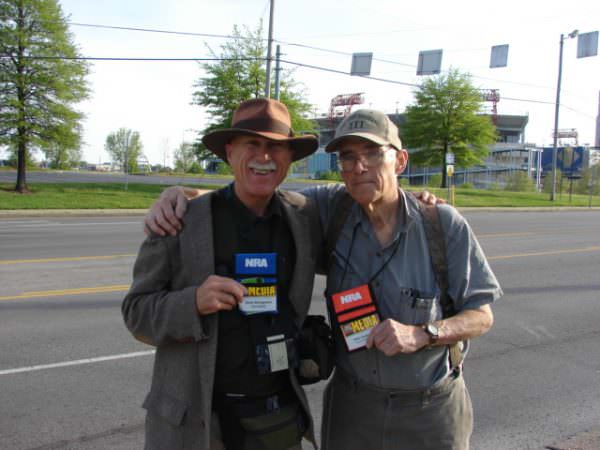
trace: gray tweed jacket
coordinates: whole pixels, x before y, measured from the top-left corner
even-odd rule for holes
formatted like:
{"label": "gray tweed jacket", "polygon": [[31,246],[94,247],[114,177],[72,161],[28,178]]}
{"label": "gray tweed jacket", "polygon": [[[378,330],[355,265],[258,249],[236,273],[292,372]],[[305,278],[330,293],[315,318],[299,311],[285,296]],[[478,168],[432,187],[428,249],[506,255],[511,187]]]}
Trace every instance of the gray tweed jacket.
{"label": "gray tweed jacket", "polygon": [[[210,450],[211,408],[216,359],[218,315],[198,316],[195,304],[195,290],[209,275],[214,274],[214,257],[211,206],[211,195],[206,195],[189,203],[183,231],[176,237],[149,237],[141,246],[134,268],[133,283],[121,307],[126,326],[137,339],[156,347],[156,352],[151,387],[143,405],[146,410],[146,449],[197,449]],[[278,190],[296,246],[296,261],[289,296],[300,325],[307,315],[311,298],[316,261],[321,244],[320,228],[314,207],[303,195]],[[290,370],[290,378],[310,421],[305,437],[315,444],[313,421],[306,397],[294,374]]]}

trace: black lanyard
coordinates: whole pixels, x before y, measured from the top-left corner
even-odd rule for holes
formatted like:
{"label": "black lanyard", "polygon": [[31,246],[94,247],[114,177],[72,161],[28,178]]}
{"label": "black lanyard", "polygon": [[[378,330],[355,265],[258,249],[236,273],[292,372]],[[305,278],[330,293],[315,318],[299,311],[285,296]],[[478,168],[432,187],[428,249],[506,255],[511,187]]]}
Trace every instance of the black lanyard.
{"label": "black lanyard", "polygon": [[[350,246],[347,257],[344,260],[344,269],[342,277],[338,285],[337,292],[340,292],[342,285],[346,275],[355,240],[357,230],[361,223],[357,223],[354,227]],[[390,262],[393,257],[397,251],[401,240],[399,235],[394,246],[392,253],[372,277],[368,280],[366,284],[370,284],[383,270]]]}

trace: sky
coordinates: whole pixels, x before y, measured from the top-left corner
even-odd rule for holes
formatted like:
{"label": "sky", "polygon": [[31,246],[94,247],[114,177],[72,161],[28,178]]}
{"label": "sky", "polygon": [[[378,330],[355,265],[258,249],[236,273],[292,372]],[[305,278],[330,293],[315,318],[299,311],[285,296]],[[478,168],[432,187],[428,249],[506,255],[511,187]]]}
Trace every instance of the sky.
{"label": "sky", "polygon": [[[510,0],[492,3],[479,0],[423,1],[373,0],[369,2],[354,0],[318,0],[289,1],[274,0],[273,37],[281,47],[284,60],[345,72],[339,73],[288,64],[283,69],[293,69],[293,77],[303,85],[308,100],[318,115],[327,113],[332,98],[339,94],[362,92],[365,98],[364,106],[389,112],[401,112],[414,101],[412,85],[424,80],[415,74],[419,51],[443,49],[442,72],[454,68],[471,74],[474,85],[483,89],[499,89],[498,114],[529,115],[524,141],[538,145],[552,145],[560,37],[576,29],[583,33],[600,30],[600,2],[587,0],[533,2]],[[152,164],[172,164],[172,151],[183,141],[192,141],[208,121],[202,108],[191,104],[194,83],[205,74],[198,62],[93,61],[89,78],[92,97],[76,106],[85,113],[83,158],[90,163],[110,161],[104,145],[107,135],[122,127],[140,132],[144,153]],[[208,58],[212,50],[218,54],[225,38],[110,29],[85,26],[80,24],[151,29],[228,36],[235,25],[255,28],[262,18],[266,36],[269,17],[269,0],[64,0],[58,0],[70,24],[74,41],[83,56],[90,57],[143,58]],[[580,144],[593,143],[600,91],[600,56],[576,59],[577,39],[566,39],[564,45],[560,117],[559,128],[577,128]],[[371,76],[395,82],[393,83],[350,76],[351,55],[356,52],[374,52]],[[489,69],[491,46],[509,44],[508,67]]]}

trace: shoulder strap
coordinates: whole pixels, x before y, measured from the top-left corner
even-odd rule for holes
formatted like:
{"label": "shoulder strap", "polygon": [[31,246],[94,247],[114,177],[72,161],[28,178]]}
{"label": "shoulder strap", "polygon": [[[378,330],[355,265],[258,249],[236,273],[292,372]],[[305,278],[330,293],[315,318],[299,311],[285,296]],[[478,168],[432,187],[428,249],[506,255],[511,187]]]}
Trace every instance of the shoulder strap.
{"label": "shoulder strap", "polygon": [[333,264],[334,252],[336,244],[342,229],[350,213],[354,201],[347,191],[342,191],[334,202],[333,211],[326,234],[325,254],[323,260],[326,264],[327,273]]}
{"label": "shoulder strap", "polygon": [[428,205],[422,204],[419,200],[417,202],[423,221],[424,227],[428,242],[428,246],[431,260],[437,282],[440,289],[440,299],[443,318],[449,317],[455,314],[454,306],[447,292],[449,286],[445,239],[443,230],[441,224],[438,210],[435,205]]}
{"label": "shoulder strap", "polygon": [[[442,227],[437,206],[433,205],[426,205],[417,200],[417,204],[423,220],[424,228],[428,242],[428,246],[431,260],[437,282],[440,289],[440,302],[442,310],[442,318],[450,317],[456,314],[453,303],[448,293],[449,282],[448,281],[448,272],[446,248],[443,228]],[[452,370],[458,369],[462,362],[461,342],[449,345],[449,357]],[[407,195],[413,195],[408,192]]]}

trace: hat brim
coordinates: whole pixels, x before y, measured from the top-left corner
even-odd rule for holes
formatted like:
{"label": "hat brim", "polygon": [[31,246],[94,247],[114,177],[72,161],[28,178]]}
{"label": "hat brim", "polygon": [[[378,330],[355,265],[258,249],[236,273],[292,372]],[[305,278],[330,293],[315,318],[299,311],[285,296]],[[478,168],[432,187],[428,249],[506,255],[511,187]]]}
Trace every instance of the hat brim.
{"label": "hat brim", "polygon": [[293,154],[292,160],[297,161],[315,152],[318,148],[318,139],[313,135],[305,135],[293,137],[282,136],[281,134],[269,132],[260,132],[243,129],[232,128],[217,130],[206,135],[201,139],[205,146],[225,162],[227,162],[225,145],[237,136],[244,135],[256,136],[279,142],[288,142],[292,150]]}
{"label": "hat brim", "polygon": [[325,152],[333,152],[337,150],[337,145],[343,140],[349,137],[356,137],[361,138],[381,146],[386,145],[392,145],[390,142],[378,136],[371,133],[365,133],[358,132],[354,133],[349,133],[334,139],[327,144],[325,148]]}

